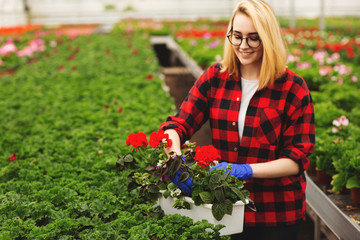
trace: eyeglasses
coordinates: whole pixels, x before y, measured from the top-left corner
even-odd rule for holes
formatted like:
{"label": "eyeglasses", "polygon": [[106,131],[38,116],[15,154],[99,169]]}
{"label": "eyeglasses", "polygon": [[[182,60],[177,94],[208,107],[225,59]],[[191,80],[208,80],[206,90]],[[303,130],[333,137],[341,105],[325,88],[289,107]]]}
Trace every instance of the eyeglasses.
{"label": "eyeglasses", "polygon": [[255,36],[243,37],[237,34],[228,34],[227,37],[231,44],[235,46],[239,46],[243,43],[242,42],[244,38],[247,44],[250,48],[255,48],[259,47],[261,43],[261,39],[257,36]]}

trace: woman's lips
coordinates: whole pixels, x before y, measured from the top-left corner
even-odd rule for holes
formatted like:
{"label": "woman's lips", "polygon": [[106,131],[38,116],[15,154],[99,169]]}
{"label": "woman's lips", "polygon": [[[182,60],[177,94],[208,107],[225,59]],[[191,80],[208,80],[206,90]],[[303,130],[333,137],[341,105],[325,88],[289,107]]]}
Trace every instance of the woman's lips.
{"label": "woman's lips", "polygon": [[246,58],[252,57],[250,56],[254,53],[252,52],[239,52],[241,56],[241,57]]}

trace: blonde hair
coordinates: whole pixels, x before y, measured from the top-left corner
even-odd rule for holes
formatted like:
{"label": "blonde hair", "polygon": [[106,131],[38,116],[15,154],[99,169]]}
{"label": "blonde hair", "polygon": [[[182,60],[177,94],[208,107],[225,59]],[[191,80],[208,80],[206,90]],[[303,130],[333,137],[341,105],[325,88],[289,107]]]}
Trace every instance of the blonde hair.
{"label": "blonde hair", "polygon": [[[260,73],[259,86],[259,90],[272,85],[276,79],[280,77],[285,72],[287,56],[287,47],[282,36],[280,26],[273,10],[269,4],[262,0],[243,0],[237,5],[229,22],[228,29],[228,34],[232,29],[235,16],[240,13],[244,14],[252,19],[254,26],[258,33],[263,45],[263,52],[262,63]],[[224,52],[222,66],[222,71],[228,71],[230,75],[240,76],[240,63],[229,41],[225,38]]]}

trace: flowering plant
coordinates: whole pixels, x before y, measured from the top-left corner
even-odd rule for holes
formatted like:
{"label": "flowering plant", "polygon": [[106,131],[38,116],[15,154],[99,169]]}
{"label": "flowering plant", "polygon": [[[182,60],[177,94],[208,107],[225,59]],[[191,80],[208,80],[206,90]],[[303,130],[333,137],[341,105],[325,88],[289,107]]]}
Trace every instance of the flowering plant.
{"label": "flowering plant", "polygon": [[185,182],[189,177],[193,183],[191,190],[191,197],[196,206],[203,204],[212,204],[212,212],[215,219],[221,220],[225,214],[232,214],[233,204],[240,200],[245,203],[252,202],[249,198],[249,192],[244,187],[244,182],[229,174],[232,166],[230,163],[226,171],[217,169],[210,171],[211,167],[216,165],[220,158],[217,149],[211,145],[199,147],[194,143],[186,142],[182,147],[182,155],[177,155],[172,152],[168,156],[165,152],[164,147],[170,147],[172,142],[168,135],[161,131],[151,133],[149,143],[144,133],[129,134],[126,144],[133,147],[132,153],[118,158],[124,162],[127,158],[129,162],[134,159],[146,170],[143,172],[136,171],[131,178],[135,181],[140,190],[140,196],[149,198],[156,201],[162,194],[165,198],[172,197],[176,200],[173,207],[180,209],[190,209],[190,204],[185,201],[186,193],[180,189],[170,180],[180,171],[178,182]]}

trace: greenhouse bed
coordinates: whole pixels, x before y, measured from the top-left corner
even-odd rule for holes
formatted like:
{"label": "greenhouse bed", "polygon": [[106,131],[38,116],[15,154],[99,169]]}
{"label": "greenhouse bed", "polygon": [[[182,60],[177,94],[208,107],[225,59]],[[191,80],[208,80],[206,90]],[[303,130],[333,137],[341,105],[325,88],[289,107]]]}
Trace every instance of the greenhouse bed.
{"label": "greenhouse bed", "polygon": [[[317,184],[315,180],[315,175],[311,174],[307,174],[307,184],[306,195],[307,203],[311,208],[339,239],[349,240],[354,239],[354,237],[360,235],[360,226],[347,215],[360,216],[360,210],[357,208],[350,211],[346,211],[347,206],[351,206],[351,196],[348,194],[325,194],[322,189],[326,189],[326,187]],[[319,234],[315,234],[315,240],[319,239],[321,238],[317,238]]]}

